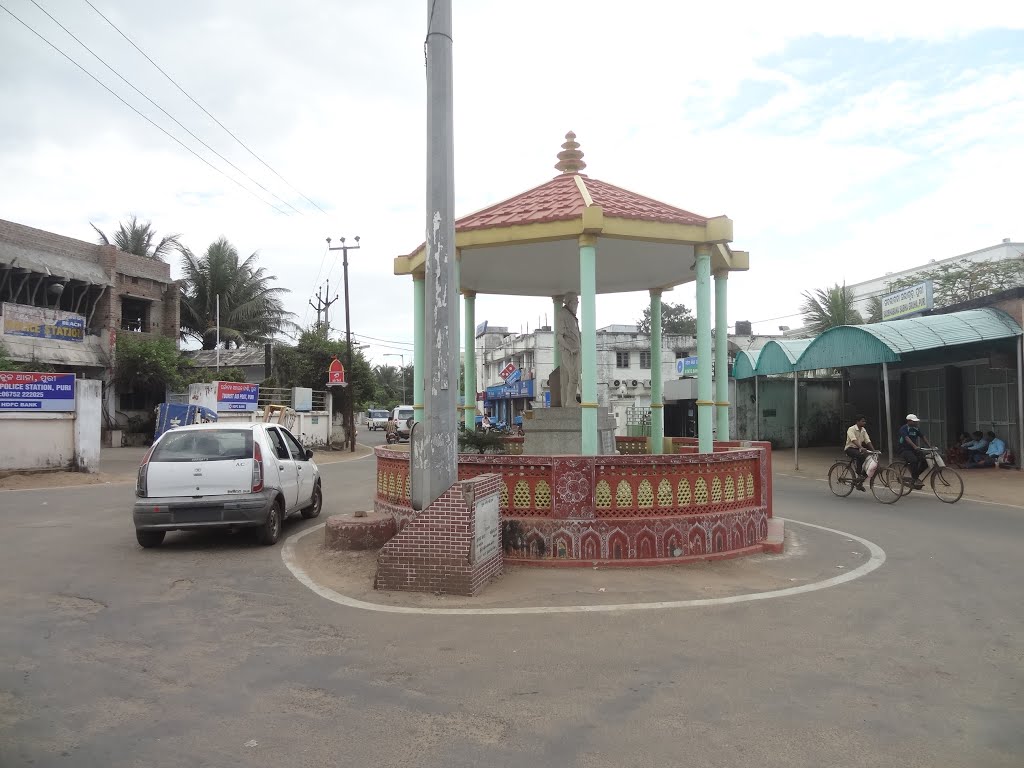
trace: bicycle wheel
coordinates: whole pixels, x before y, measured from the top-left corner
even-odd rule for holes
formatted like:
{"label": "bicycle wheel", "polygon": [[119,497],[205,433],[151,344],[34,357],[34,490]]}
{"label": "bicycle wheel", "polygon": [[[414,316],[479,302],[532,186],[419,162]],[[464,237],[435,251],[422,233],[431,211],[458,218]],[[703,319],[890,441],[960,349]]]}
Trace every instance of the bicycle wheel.
{"label": "bicycle wheel", "polygon": [[948,466],[934,469],[931,479],[931,487],[937,498],[946,503],[955,503],[962,497],[964,489],[963,480],[957,472]]}
{"label": "bicycle wheel", "polygon": [[898,460],[889,465],[889,469],[893,471],[898,482],[898,486],[901,496],[909,494],[912,490],[912,473],[910,468],[906,461]]}
{"label": "bicycle wheel", "polygon": [[854,473],[847,462],[837,461],[830,469],[828,475],[828,480],[830,489],[833,494],[840,497],[845,497],[850,495],[853,491],[854,477]]}
{"label": "bicycle wheel", "polygon": [[903,488],[900,475],[891,467],[884,467],[878,469],[870,480],[870,490],[876,500],[884,504],[893,504],[903,496]]}

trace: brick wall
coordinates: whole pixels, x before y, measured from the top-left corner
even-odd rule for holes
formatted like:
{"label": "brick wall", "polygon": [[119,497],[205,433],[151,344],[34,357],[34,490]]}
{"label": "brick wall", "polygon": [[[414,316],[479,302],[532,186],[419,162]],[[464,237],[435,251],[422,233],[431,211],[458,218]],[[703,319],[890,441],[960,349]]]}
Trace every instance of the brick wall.
{"label": "brick wall", "polygon": [[432,592],[436,593],[471,596],[479,593],[492,577],[501,574],[503,559],[500,546],[495,554],[484,561],[471,562],[471,550],[475,535],[473,505],[466,503],[470,490],[475,501],[499,493],[500,474],[487,474],[459,482],[426,509],[415,516],[380,552],[374,588],[383,590]]}

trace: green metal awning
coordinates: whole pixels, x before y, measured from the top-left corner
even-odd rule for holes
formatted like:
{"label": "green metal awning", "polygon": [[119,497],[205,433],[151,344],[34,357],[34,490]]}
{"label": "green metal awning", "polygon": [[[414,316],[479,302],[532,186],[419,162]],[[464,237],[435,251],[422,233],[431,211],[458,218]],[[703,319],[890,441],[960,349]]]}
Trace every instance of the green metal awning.
{"label": "green metal awning", "polygon": [[812,339],[772,339],[761,349],[754,372],[758,376],[766,375],[792,373],[796,362],[812,342]]}
{"label": "green metal awning", "polygon": [[745,379],[753,377],[756,374],[754,370],[761,350],[740,350],[735,356],[733,366],[733,371],[732,375],[734,379]]}
{"label": "green metal awning", "polygon": [[[897,362],[906,354],[1015,337],[1022,334],[1022,328],[1005,312],[991,307],[948,314],[936,315],[855,326],[843,326],[829,329],[810,342],[799,356],[791,370],[811,370]],[[758,369],[766,357],[763,349]]]}

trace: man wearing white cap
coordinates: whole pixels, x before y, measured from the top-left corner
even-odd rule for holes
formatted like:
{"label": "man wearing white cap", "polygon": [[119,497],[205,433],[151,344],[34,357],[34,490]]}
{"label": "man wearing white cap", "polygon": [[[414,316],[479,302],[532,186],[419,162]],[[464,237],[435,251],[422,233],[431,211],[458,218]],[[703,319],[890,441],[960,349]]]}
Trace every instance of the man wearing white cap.
{"label": "man wearing white cap", "polygon": [[919,479],[920,475],[928,467],[921,447],[921,443],[928,447],[932,447],[919,427],[920,422],[917,416],[912,413],[906,416],[906,423],[898,430],[898,446],[901,457],[911,469],[914,489],[924,488]]}

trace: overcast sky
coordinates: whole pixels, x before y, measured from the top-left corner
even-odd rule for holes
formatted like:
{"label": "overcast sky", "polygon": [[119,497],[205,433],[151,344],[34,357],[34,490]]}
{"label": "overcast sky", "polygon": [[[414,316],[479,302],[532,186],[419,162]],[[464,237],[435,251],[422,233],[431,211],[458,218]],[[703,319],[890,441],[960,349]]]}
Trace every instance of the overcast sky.
{"label": "overcast sky", "polygon": [[[751,270],[730,280],[729,322],[750,319],[761,333],[801,324],[797,312],[801,290],[864,279],[999,243],[1004,236],[1024,240],[1021,181],[1024,154],[1024,2],[714,3],[454,0],[456,208],[460,216],[550,180],[564,132],[576,131],[588,164],[588,175],[706,216],[725,214],[735,221],[735,247],[751,252]],[[91,2],[291,185],[272,173],[201,112],[82,0],[37,0],[49,13],[193,132],[299,212],[292,211],[209,153],[86,52],[29,0],[0,0],[2,4],[164,128],[289,215],[276,212],[197,159],[124,105],[0,9],[0,217],[91,241],[90,221],[109,231],[131,212],[152,221],[161,233],[176,233],[196,252],[223,234],[245,254],[259,250],[262,263],[291,291],[286,305],[308,324],[308,299],[327,276],[340,287],[341,263],[324,251],[326,237],[361,235],[363,248],[350,256],[353,332],[381,341],[367,351],[377,363],[412,359],[412,281],[394,276],[392,259],[422,242],[425,217],[425,0],[177,0],[173,3],[97,0]],[[481,296],[476,319],[527,330],[551,311],[547,300]],[[598,297],[598,325],[634,322],[649,301],[645,293]],[[693,286],[683,286],[665,297],[693,307]],[[344,328],[341,302],[337,303],[331,325]]]}

